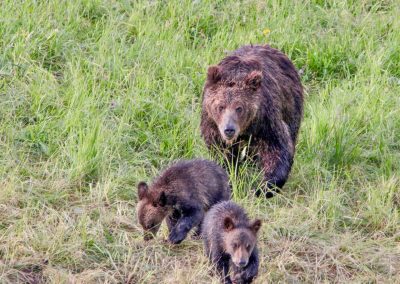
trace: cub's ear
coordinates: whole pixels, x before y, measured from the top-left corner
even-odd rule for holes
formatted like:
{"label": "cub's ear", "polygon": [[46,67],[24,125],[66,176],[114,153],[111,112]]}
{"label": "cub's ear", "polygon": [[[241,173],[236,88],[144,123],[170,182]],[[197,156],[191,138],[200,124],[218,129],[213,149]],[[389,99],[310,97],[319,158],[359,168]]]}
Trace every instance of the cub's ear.
{"label": "cub's ear", "polygon": [[214,84],[221,80],[221,72],[220,67],[219,67],[215,65],[214,66],[210,66],[208,69],[207,76],[207,81],[210,83]]}
{"label": "cub's ear", "polygon": [[262,221],[258,219],[257,219],[255,220],[251,223],[250,228],[256,235],[261,227],[262,223]]}
{"label": "cub's ear", "polygon": [[166,205],[167,201],[167,197],[164,191],[163,190],[160,194],[159,198],[157,203],[158,203],[159,206],[164,207]]}
{"label": "cub's ear", "polygon": [[139,182],[138,187],[138,194],[139,200],[142,200],[147,194],[148,190],[148,186],[145,182],[141,181],[143,182]]}
{"label": "cub's ear", "polygon": [[226,217],[224,220],[224,227],[225,231],[232,231],[230,230],[234,229],[234,225],[233,221],[230,217]]}
{"label": "cub's ear", "polygon": [[245,81],[246,85],[250,87],[251,89],[256,90],[260,87],[262,80],[262,72],[260,71],[252,71],[246,76]]}

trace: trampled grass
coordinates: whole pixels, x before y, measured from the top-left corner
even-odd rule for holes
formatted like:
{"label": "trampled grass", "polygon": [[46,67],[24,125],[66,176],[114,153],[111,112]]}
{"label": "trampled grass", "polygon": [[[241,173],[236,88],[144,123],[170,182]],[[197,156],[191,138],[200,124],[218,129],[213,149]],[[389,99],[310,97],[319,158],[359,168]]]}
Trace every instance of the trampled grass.
{"label": "trampled grass", "polygon": [[[235,200],[244,206],[251,216],[258,216],[264,220],[260,241],[262,261],[257,283],[329,283],[400,283],[400,14],[399,1],[277,1],[20,1],[2,0],[0,7],[0,283],[218,283],[206,258],[200,241],[188,240],[175,248],[161,242],[167,235],[165,225],[156,240],[145,244],[135,217],[136,185],[139,180],[149,180],[175,158],[209,157],[199,133],[200,98],[207,66],[216,63],[229,51],[250,43],[267,43],[286,52],[300,71],[306,91],[305,114],[298,143],[294,167],[282,194],[268,200],[255,198],[251,190],[260,182],[258,169],[250,165],[231,171]],[[263,34],[266,27],[272,32]]]}

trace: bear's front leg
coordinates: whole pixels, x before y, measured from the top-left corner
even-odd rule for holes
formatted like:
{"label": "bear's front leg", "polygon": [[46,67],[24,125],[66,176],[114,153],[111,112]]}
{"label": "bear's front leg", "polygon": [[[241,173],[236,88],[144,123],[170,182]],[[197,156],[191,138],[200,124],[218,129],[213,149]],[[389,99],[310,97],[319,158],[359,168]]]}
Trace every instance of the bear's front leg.
{"label": "bear's front leg", "polygon": [[224,284],[232,284],[231,278],[230,278],[229,274],[230,260],[230,256],[226,255],[226,254],[218,252],[212,252],[211,255],[211,259],[212,263],[216,266],[217,271],[221,278]]}
{"label": "bear's front leg", "polygon": [[240,268],[234,267],[233,272],[233,276],[232,278],[233,284],[247,284],[251,283],[258,274],[259,261],[257,248],[254,248],[252,253],[249,259],[249,262],[246,267],[242,268]]}
{"label": "bear's front leg", "polygon": [[186,237],[189,231],[194,227],[199,225],[202,220],[204,213],[202,209],[196,206],[185,206],[181,208],[181,218],[177,222],[170,232],[169,237],[169,241],[173,244],[178,244],[183,241]]}
{"label": "bear's front leg", "polygon": [[167,228],[168,226],[168,231],[171,232],[172,230],[176,225],[176,224],[181,217],[181,215],[179,211],[178,210],[174,210],[171,215],[170,215],[166,218]]}
{"label": "bear's front leg", "polygon": [[[281,189],[286,182],[288,178],[292,166],[293,160],[293,148],[291,142],[288,142],[288,145],[279,144],[275,144],[264,142],[260,146],[260,155],[264,173],[264,179],[266,183],[266,188],[269,190],[276,190],[276,188]],[[272,197],[273,193],[270,191],[266,192],[266,197]],[[257,193],[259,196],[260,192]]]}

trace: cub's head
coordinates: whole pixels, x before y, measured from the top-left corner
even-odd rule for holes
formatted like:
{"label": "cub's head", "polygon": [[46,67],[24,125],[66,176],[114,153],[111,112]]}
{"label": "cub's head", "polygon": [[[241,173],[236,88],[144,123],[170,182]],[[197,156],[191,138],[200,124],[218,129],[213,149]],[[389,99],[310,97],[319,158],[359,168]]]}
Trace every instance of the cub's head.
{"label": "cub's head", "polygon": [[240,267],[246,267],[249,261],[250,256],[256,244],[257,240],[257,234],[261,226],[261,220],[256,219],[245,226],[240,226],[236,227],[233,221],[230,217],[226,217],[224,221],[224,241],[225,251],[230,255],[233,262],[235,266]]}
{"label": "cub's head", "polygon": [[138,221],[144,230],[144,239],[148,240],[154,237],[158,231],[163,220],[166,216],[168,212],[165,206],[166,204],[167,198],[164,191],[159,192],[159,190],[149,189],[148,185],[144,182],[140,182],[138,185],[138,197],[139,201],[136,208]]}
{"label": "cub's head", "polygon": [[210,66],[208,72],[207,81],[204,90],[204,96],[203,107],[207,112],[209,117],[214,121],[218,128],[221,136],[224,141],[229,144],[233,143],[238,137],[238,136],[246,131],[258,113],[260,103],[262,78],[262,72],[257,70],[242,73],[238,76],[233,77],[226,74],[221,66]]}

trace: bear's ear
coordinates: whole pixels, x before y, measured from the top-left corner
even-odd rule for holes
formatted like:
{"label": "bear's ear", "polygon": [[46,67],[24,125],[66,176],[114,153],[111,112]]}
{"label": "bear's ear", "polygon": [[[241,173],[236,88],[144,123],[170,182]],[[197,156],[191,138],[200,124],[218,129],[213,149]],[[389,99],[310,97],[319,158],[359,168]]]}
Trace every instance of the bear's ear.
{"label": "bear's ear", "polygon": [[141,181],[143,182],[139,182],[138,187],[138,194],[139,200],[142,200],[147,194],[148,190],[148,186],[145,182]]}
{"label": "bear's ear", "polygon": [[255,220],[251,223],[250,228],[254,233],[254,234],[258,234],[257,233],[261,227],[262,223],[262,221],[258,219]]}
{"label": "bear's ear", "polygon": [[252,71],[246,76],[245,81],[246,85],[250,87],[251,89],[256,90],[260,87],[262,80],[262,72],[260,71]]}
{"label": "bear's ear", "polygon": [[165,206],[167,201],[167,197],[164,191],[163,190],[160,194],[159,199],[158,197],[158,202],[157,202],[159,206],[163,207]]}
{"label": "bear's ear", "polygon": [[225,231],[231,231],[234,227],[234,225],[233,221],[230,217],[226,217],[224,220],[224,227]]}
{"label": "bear's ear", "polygon": [[214,65],[215,66],[211,66],[208,68],[207,77],[207,81],[212,84],[214,84],[221,80],[221,75],[220,68],[218,66]]}

